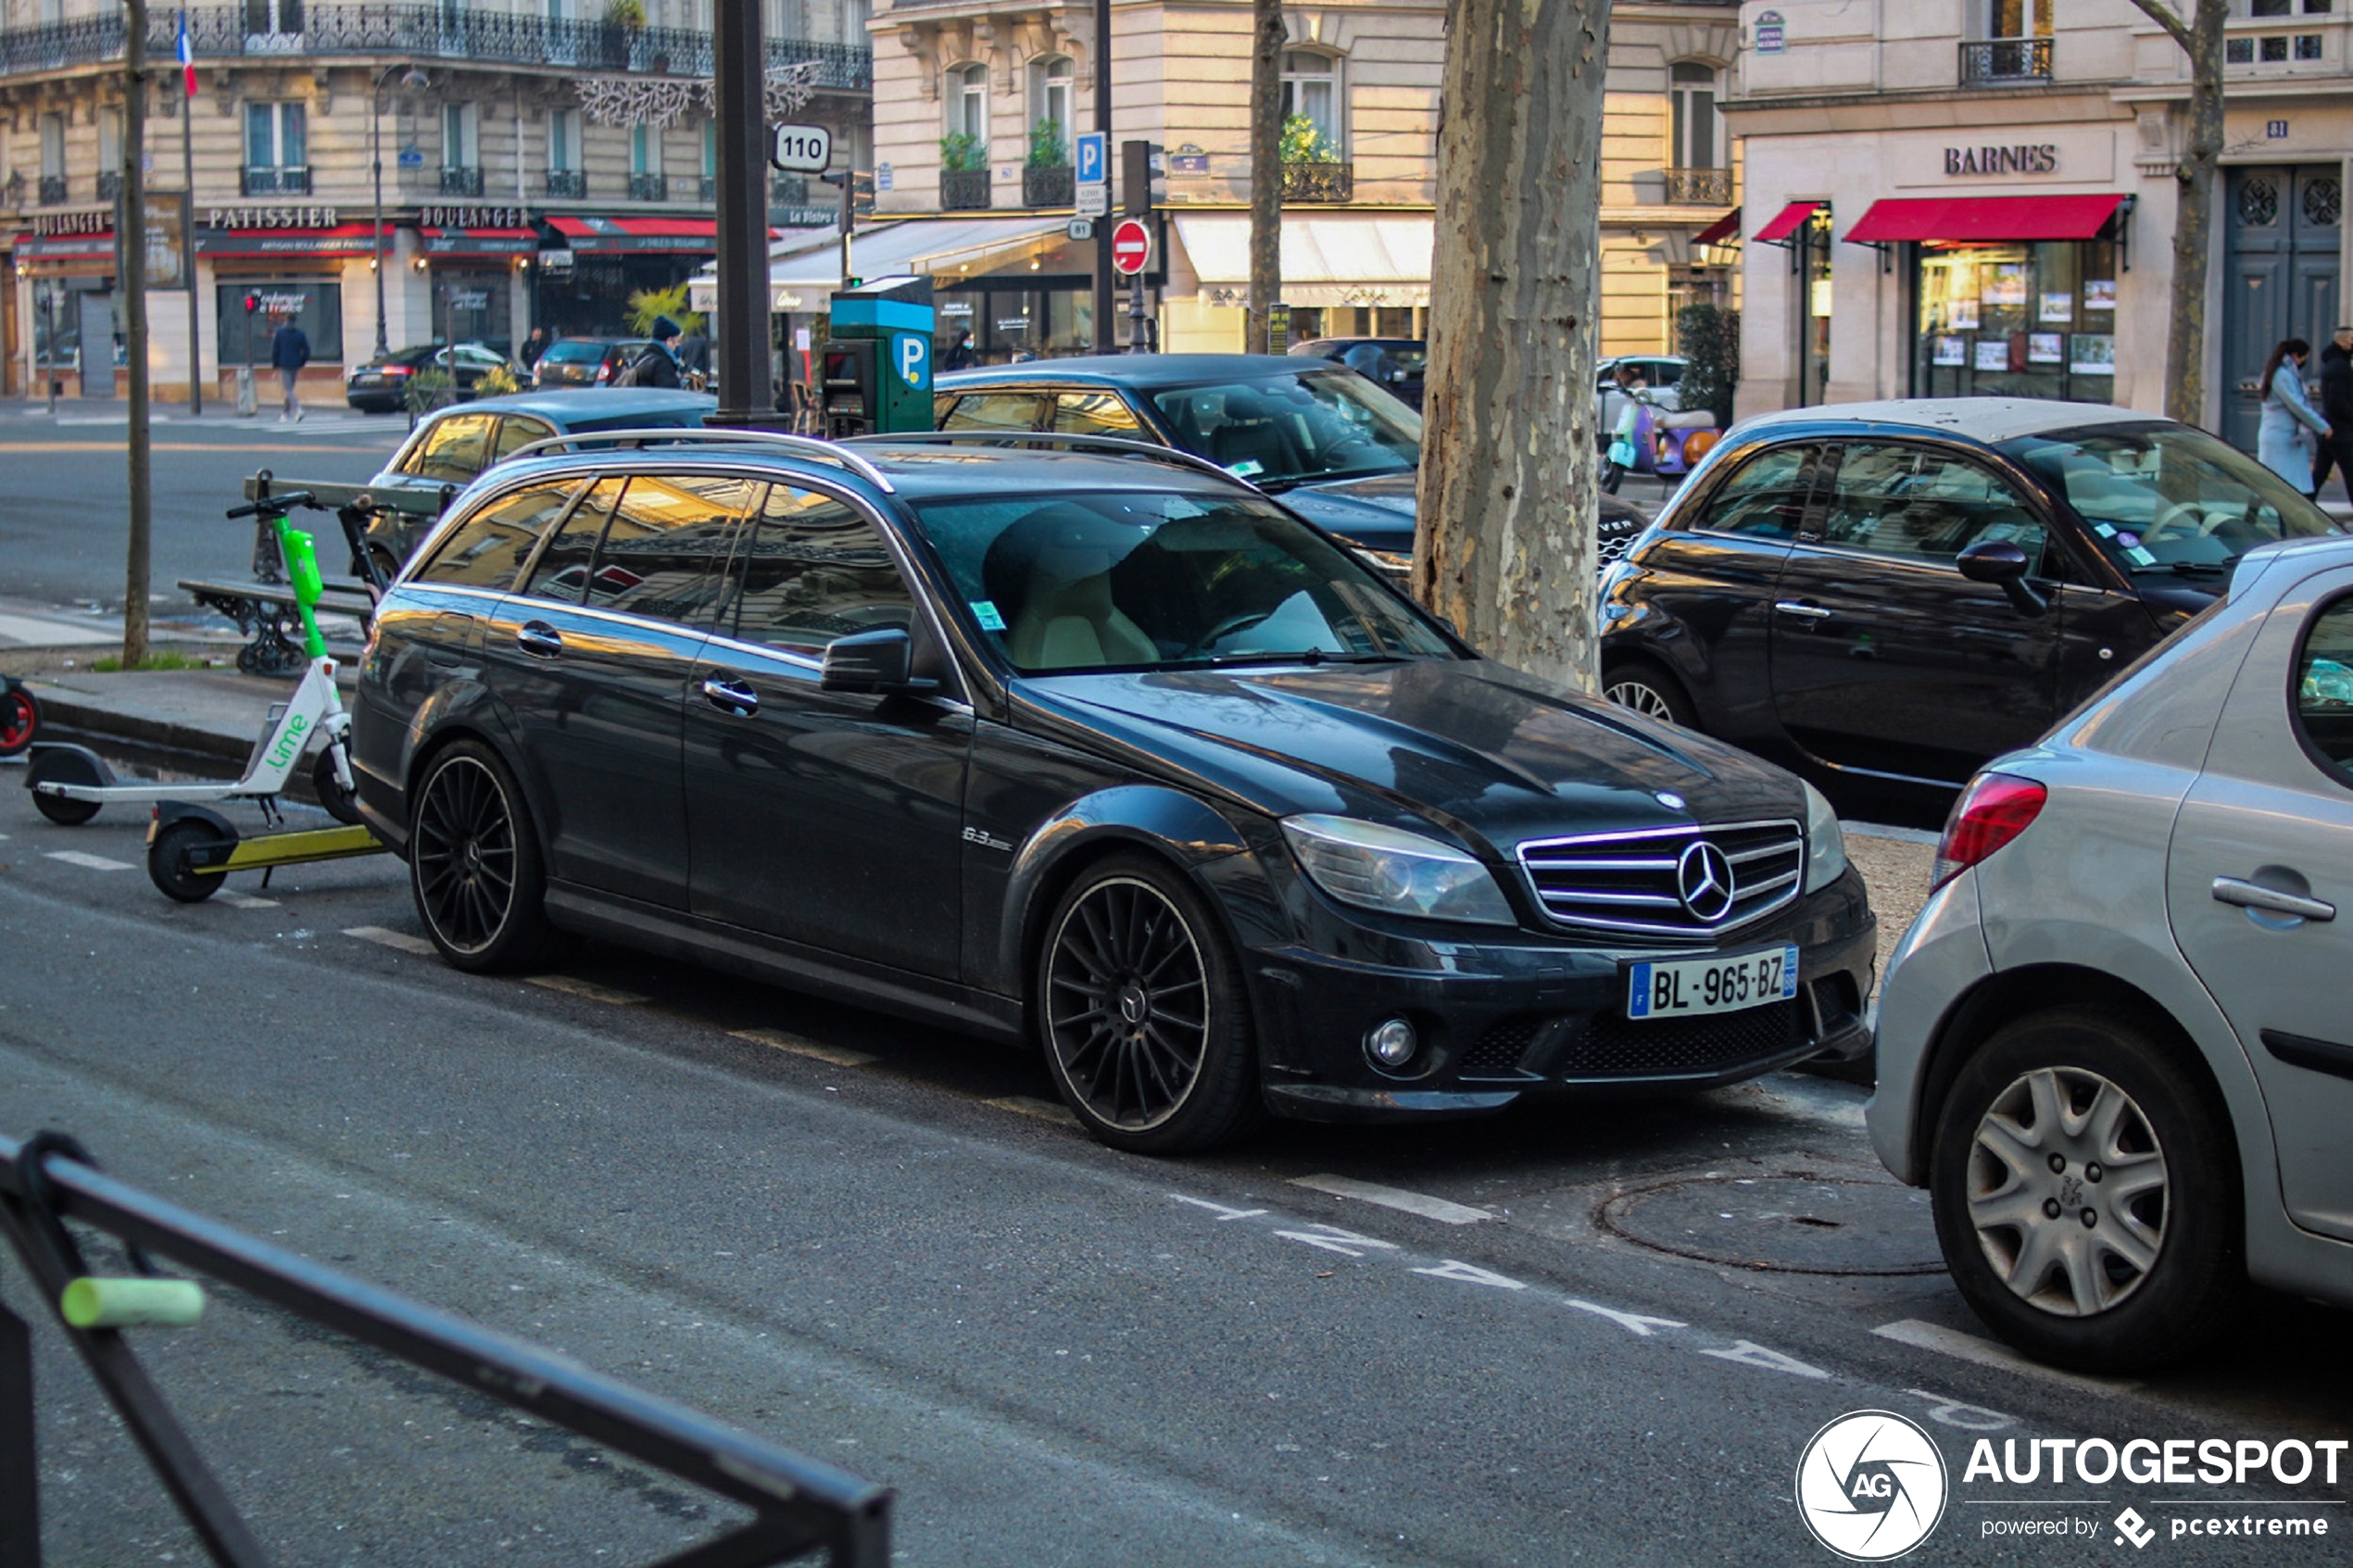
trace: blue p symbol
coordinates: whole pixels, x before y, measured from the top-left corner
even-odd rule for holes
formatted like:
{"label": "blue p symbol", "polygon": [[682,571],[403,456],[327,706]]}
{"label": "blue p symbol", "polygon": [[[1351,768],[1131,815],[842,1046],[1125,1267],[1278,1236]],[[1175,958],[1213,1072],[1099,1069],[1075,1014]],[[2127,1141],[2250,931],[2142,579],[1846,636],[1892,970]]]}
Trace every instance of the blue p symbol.
{"label": "blue p symbol", "polygon": [[909,388],[920,390],[926,384],[930,345],[928,338],[921,334],[901,334],[899,340],[899,372]]}

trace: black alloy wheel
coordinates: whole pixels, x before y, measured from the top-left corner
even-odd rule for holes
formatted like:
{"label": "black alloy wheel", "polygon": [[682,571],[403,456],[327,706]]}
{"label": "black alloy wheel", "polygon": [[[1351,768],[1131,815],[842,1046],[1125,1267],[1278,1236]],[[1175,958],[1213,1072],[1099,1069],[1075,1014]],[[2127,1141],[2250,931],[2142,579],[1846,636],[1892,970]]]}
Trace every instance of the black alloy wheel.
{"label": "black alloy wheel", "polygon": [[544,911],[544,874],[535,829],[513,776],[493,752],[476,741],[459,741],[434,757],[417,791],[409,847],[412,891],[427,932],[447,960],[462,971],[490,972],[529,966],[547,956],[556,937]]}
{"label": "black alloy wheel", "polygon": [[226,873],[219,870],[199,872],[190,864],[195,851],[218,844],[233,843],[236,837],[200,817],[182,817],[160,828],[147,848],[147,870],[155,887],[178,902],[195,903],[205,901],[224,885]]}
{"label": "black alloy wheel", "polygon": [[1147,857],[1122,855],[1092,867],[1060,900],[1042,955],[1036,1005],[1049,1067],[1064,1099],[1088,1129],[1101,1141],[1131,1151],[1164,1154],[1202,1149],[1239,1135],[1262,1113],[1247,1010],[1238,971],[1216,922],[1202,897],[1176,873]]}
{"label": "black alloy wheel", "polygon": [[1630,660],[1606,670],[1602,682],[1605,699],[1658,721],[1688,729],[1696,729],[1695,716],[1689,698],[1676,680],[1647,661]]}

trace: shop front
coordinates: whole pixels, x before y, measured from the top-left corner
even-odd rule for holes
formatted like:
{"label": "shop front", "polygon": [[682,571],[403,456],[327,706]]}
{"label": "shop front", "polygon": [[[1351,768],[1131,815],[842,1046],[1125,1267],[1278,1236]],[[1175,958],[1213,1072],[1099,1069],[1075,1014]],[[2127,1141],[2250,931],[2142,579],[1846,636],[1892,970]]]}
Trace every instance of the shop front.
{"label": "shop front", "polygon": [[416,259],[411,264],[429,277],[433,337],[451,343],[480,343],[510,356],[530,332],[530,289],[523,284],[542,245],[528,213],[519,207],[427,207],[421,209]]}
{"label": "shop front", "polygon": [[[342,221],[334,207],[214,208],[195,237],[200,269],[208,270],[213,306],[210,344],[223,396],[231,396],[240,370],[267,370],[272,335],[283,323],[298,326],[309,342],[311,361],[300,379],[306,398],[340,401],[346,352],[346,315],[352,291],[366,289],[377,234],[372,221]],[[384,239],[388,263],[395,240],[388,220]]]}
{"label": "shop front", "polygon": [[544,220],[533,320],[548,328],[553,336],[623,335],[629,332],[629,297],[635,293],[665,291],[686,282],[716,254],[716,220],[698,219],[556,216]]}
{"label": "shop front", "polygon": [[115,276],[115,239],[110,208],[90,212],[38,215],[35,232],[19,237],[15,245],[17,311],[29,329],[22,333],[26,385],[31,395],[45,397],[53,382],[59,396],[112,397],[117,392],[117,374],[125,363],[127,343]]}

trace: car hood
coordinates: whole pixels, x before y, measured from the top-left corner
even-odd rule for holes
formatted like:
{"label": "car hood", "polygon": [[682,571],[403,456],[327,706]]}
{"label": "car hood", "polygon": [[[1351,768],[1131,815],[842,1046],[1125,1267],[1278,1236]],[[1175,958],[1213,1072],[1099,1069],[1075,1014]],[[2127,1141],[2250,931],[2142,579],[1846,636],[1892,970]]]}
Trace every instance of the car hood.
{"label": "car hood", "polygon": [[1378,549],[1410,553],[1415,527],[1416,474],[1410,471],[1292,486],[1277,495],[1278,502],[1321,527],[1353,543]]}
{"label": "car hood", "polygon": [[1290,666],[1286,669],[1084,674],[1028,678],[1019,684],[1026,724],[1087,732],[1065,738],[1126,753],[1136,765],[1188,786],[1222,793],[1271,814],[1323,812],[1356,815],[1427,832],[1432,825],[1504,852],[1526,838],[1656,825],[1805,817],[1802,784],[1782,770],[1692,733],[1663,726],[1489,660],[1428,660],[1388,665]]}

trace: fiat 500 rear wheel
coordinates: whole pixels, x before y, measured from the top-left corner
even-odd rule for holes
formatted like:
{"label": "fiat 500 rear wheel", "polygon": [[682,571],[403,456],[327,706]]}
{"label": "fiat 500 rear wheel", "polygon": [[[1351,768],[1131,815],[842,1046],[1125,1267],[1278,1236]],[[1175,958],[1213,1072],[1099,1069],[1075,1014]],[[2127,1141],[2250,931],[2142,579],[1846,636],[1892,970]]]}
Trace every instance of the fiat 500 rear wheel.
{"label": "fiat 500 rear wheel", "polygon": [[1063,1098],[1087,1128],[1102,1142],[1132,1151],[1164,1154],[1205,1148],[1236,1136],[1258,1120],[1262,1109],[1248,1011],[1239,975],[1218,923],[1203,899],[1176,872],[1145,857],[1123,855],[1092,867],[1063,895],[1050,922],[1039,965],[1034,1009],[1047,1061]]}

